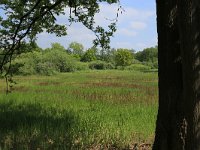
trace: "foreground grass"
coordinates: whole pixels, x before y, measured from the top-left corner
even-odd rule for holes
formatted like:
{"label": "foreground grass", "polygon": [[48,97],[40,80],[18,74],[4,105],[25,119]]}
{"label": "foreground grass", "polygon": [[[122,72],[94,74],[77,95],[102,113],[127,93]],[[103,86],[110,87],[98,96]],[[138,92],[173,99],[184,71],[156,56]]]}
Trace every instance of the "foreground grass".
{"label": "foreground grass", "polygon": [[146,142],[150,143],[153,141],[157,108],[157,99],[158,95],[157,86],[157,73],[145,73],[122,71],[91,71],[83,72],[60,74],[52,77],[36,76],[32,76],[22,77],[18,76],[14,78],[17,83],[13,88],[11,94],[7,95],[4,94],[5,88],[4,80],[0,80],[0,86],[1,90],[0,99],[0,149],[71,149],[117,149],[128,148],[137,143]]}

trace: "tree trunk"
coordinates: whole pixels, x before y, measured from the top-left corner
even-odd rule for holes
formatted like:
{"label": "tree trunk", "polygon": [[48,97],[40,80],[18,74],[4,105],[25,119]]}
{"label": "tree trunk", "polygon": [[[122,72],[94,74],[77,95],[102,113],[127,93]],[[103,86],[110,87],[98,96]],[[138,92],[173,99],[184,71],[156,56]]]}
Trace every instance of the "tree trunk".
{"label": "tree trunk", "polygon": [[181,123],[182,117],[181,111],[182,109],[182,93],[183,89],[182,84],[182,67],[181,60],[179,34],[177,18],[177,0],[165,0],[166,2],[161,1],[157,0],[157,22],[158,30],[157,28],[158,36],[158,51],[159,73],[159,107],[157,119],[156,130],[156,135],[154,144],[153,149],[156,150],[169,150],[178,149],[180,146],[182,141],[179,138],[179,127]]}
{"label": "tree trunk", "polygon": [[186,123],[186,140],[185,149],[190,150],[199,150],[200,148],[200,1],[198,0],[181,0],[179,3],[180,6],[179,11],[179,24],[181,47],[183,63],[182,67],[183,69],[183,86],[184,108],[185,112],[184,112]]}
{"label": "tree trunk", "polygon": [[157,4],[158,48],[159,74],[159,107],[156,126],[156,134],[153,149],[156,150],[199,150],[200,148],[200,98],[200,2],[197,0],[164,0],[166,1],[157,0]]}

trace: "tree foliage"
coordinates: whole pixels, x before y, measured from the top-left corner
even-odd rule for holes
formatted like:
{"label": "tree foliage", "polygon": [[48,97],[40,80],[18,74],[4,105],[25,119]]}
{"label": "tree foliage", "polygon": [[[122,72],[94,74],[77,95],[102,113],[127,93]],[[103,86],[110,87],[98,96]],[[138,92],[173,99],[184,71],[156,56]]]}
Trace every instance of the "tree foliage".
{"label": "tree foliage", "polygon": [[108,48],[109,46],[108,44],[113,33],[116,29],[116,20],[109,25],[107,31],[101,27],[95,25],[94,15],[99,12],[99,2],[107,2],[108,4],[117,3],[119,0],[91,0],[89,1],[81,0],[23,0],[0,0],[0,10],[4,15],[0,15],[0,48],[2,52],[3,58],[0,63],[0,69],[3,73],[3,67],[7,62],[11,62],[12,56],[20,50],[21,44],[25,41],[31,41],[35,39],[37,34],[45,31],[49,33],[54,33],[58,36],[67,35],[67,26],[57,23],[56,17],[62,14],[65,14],[65,8],[70,8],[70,15],[65,20],[71,23],[76,22],[80,22],[86,27],[91,30],[95,32],[97,39],[93,41],[95,45],[100,45],[101,47]]}
{"label": "tree foliage", "polygon": [[51,48],[46,49],[42,51],[30,51],[32,52],[23,53],[17,56],[13,61],[13,65],[12,65],[10,70],[12,74],[29,75],[35,74],[46,75],[50,75],[54,74],[58,72],[73,72],[79,70],[84,70],[89,69],[87,64],[82,63],[67,53],[65,49],[60,44],[56,43],[54,43]]}
{"label": "tree foliage", "polygon": [[142,51],[140,51],[134,54],[135,59],[138,60],[144,64],[151,67],[152,68],[157,69],[158,67],[158,50],[157,46],[154,47],[146,48]]}
{"label": "tree foliage", "polygon": [[[117,49],[119,50],[112,49],[107,52],[107,57],[111,60],[105,61],[103,57],[99,57],[99,49],[95,47],[88,49],[81,58],[77,58],[72,54],[68,53],[65,48],[65,47],[58,43],[52,43],[50,48],[43,49],[37,46],[29,46],[32,44],[28,43],[20,48],[25,48],[29,51],[20,50],[21,54],[15,56],[12,61],[12,65],[10,69],[10,73],[16,75],[32,75],[36,74],[43,75],[54,75],[55,73],[66,72],[71,72],[92,69],[103,70],[110,69],[114,69],[134,71],[140,71],[144,72],[153,69],[152,66],[147,63],[140,62],[132,57],[134,54],[132,50],[124,49]],[[127,62],[127,56],[131,56],[128,65],[124,63],[124,61]],[[5,67],[9,67],[8,63]],[[123,65],[122,63],[121,59],[123,60]]]}
{"label": "tree foliage", "polygon": [[49,49],[54,50],[66,51],[67,50],[63,47],[65,46],[63,46],[59,43],[52,43],[51,46],[51,48]]}
{"label": "tree foliage", "polygon": [[93,48],[88,49],[84,54],[81,59],[81,61],[85,62],[89,62],[93,61],[97,59],[96,54],[97,53],[96,48],[93,47]]}
{"label": "tree foliage", "polygon": [[89,63],[89,68],[92,69],[103,70],[110,69],[114,69],[115,68],[113,64],[111,63],[109,63],[104,61],[96,60],[98,61],[93,61]]}
{"label": "tree foliage", "polygon": [[127,49],[117,49],[116,53],[115,51],[115,57],[114,55],[115,59],[116,66],[127,66],[131,64],[133,59],[133,55],[132,55],[131,51],[130,51]]}
{"label": "tree foliage", "polygon": [[84,46],[80,43],[77,42],[73,42],[69,44],[68,51],[76,57],[79,58],[81,58],[84,52]]}
{"label": "tree foliage", "polygon": [[153,62],[157,61],[158,57],[158,51],[157,47],[149,47],[151,48],[147,48],[142,51],[140,51],[135,54],[135,58],[140,61],[143,62]]}

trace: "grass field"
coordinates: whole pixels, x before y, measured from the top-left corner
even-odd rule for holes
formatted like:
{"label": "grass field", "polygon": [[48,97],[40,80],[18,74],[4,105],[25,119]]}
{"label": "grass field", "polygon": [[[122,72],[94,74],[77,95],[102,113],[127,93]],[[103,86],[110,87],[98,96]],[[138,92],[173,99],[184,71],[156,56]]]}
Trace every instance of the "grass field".
{"label": "grass field", "polygon": [[61,150],[66,149],[129,149],[136,143],[152,143],[154,137],[155,123],[157,111],[157,101],[158,97],[157,82],[157,73],[145,73],[125,71],[90,71],[86,72],[81,72],[61,74],[53,76],[29,76],[23,77],[15,75],[14,79],[17,83],[12,89],[12,93],[8,95],[5,94],[6,85],[4,79],[0,80],[0,149],[20,149],[18,150],[28,149],[32,150],[55,149]]}

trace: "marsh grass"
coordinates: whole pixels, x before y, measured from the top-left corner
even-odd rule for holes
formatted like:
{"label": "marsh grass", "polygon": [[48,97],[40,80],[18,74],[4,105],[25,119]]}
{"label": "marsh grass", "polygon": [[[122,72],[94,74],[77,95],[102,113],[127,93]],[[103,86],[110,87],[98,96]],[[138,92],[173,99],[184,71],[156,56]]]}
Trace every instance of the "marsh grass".
{"label": "marsh grass", "polygon": [[152,143],[154,137],[155,121],[157,110],[157,99],[158,95],[157,84],[157,73],[144,73],[124,71],[90,71],[86,72],[82,72],[62,74],[56,75],[52,77],[38,76],[24,76],[26,77],[17,76],[13,79],[18,83],[13,88],[11,94],[5,95],[5,85],[4,80],[0,80],[0,149],[35,149],[67,149],[128,149],[136,143],[141,143],[143,142]]}

